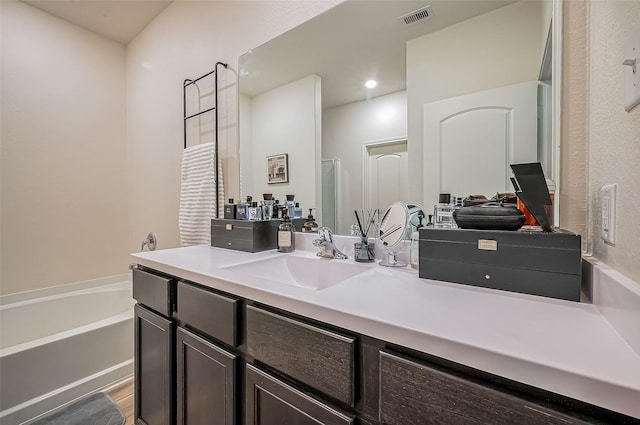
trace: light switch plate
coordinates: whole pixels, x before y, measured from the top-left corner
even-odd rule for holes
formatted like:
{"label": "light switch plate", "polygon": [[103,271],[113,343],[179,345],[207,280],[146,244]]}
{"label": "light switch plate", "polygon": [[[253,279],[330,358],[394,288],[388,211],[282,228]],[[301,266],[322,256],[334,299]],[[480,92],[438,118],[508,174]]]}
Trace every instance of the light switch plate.
{"label": "light switch plate", "polygon": [[640,103],[640,29],[637,29],[625,46],[625,56],[623,60],[635,60],[635,74],[633,71],[633,66],[629,65],[623,65],[625,77],[625,110],[630,111]]}
{"label": "light switch plate", "polygon": [[601,225],[600,236],[606,243],[615,244],[616,207],[616,185],[614,184],[603,186],[600,193],[601,207]]}

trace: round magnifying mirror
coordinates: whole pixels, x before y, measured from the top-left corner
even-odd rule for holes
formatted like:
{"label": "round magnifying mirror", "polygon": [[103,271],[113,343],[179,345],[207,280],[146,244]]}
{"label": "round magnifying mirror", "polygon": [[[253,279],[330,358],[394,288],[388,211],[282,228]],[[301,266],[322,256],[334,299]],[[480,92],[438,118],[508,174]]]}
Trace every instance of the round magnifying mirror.
{"label": "round magnifying mirror", "polygon": [[391,267],[402,267],[407,265],[407,263],[398,259],[398,255],[401,251],[403,242],[407,234],[407,230],[409,226],[409,213],[406,205],[397,201],[389,207],[384,214],[378,228],[377,239],[378,245],[384,254],[380,265]]}

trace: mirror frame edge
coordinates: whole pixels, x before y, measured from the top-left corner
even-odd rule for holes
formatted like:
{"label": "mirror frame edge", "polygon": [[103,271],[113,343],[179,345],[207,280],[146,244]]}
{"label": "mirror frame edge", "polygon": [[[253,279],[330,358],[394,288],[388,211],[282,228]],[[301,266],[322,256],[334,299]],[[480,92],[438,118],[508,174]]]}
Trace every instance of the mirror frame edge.
{"label": "mirror frame edge", "polygon": [[563,0],[553,0],[552,7],[552,47],[553,51],[552,74],[553,81],[552,102],[553,111],[552,118],[553,155],[552,174],[551,179],[553,179],[557,186],[556,193],[556,199],[554,203],[554,222],[560,225],[560,210],[559,193],[562,183],[560,180],[560,169],[562,161],[561,155],[562,119],[562,81],[563,75],[562,71],[563,43]]}

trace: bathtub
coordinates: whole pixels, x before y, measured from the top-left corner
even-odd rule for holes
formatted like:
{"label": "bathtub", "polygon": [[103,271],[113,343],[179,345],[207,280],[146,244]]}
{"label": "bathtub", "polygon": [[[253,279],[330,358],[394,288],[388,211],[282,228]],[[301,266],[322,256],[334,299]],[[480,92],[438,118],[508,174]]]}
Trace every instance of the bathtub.
{"label": "bathtub", "polygon": [[121,275],[98,280],[15,294],[0,296],[0,423],[7,425],[18,424],[82,396],[126,378],[133,374],[133,308],[132,288],[129,275]]}

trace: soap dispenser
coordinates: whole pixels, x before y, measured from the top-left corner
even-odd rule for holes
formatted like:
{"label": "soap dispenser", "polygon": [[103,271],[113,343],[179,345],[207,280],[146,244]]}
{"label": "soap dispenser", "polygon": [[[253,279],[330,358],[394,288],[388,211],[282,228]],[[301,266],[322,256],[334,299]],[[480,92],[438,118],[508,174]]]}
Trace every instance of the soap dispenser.
{"label": "soap dispenser", "polygon": [[287,214],[287,209],[285,206],[282,210],[282,223],[278,226],[277,241],[277,251],[280,252],[286,253],[295,251],[295,228],[293,224],[290,220]]}
{"label": "soap dispenser", "polygon": [[310,233],[316,233],[318,229],[318,225],[315,221],[315,219],[313,215],[312,214],[312,210],[315,208],[309,208],[309,214],[307,217],[307,221],[303,224],[302,229],[303,232]]}

